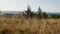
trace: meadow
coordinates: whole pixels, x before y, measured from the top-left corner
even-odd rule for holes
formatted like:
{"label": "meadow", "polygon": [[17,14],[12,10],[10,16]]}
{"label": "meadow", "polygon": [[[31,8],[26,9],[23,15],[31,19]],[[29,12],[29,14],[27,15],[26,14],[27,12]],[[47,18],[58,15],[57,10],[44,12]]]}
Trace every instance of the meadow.
{"label": "meadow", "polygon": [[19,18],[15,17],[10,18],[0,17],[0,34],[60,34],[60,19],[52,19],[54,18],[48,19],[38,19],[34,18],[30,19],[32,18],[26,19],[23,17]]}

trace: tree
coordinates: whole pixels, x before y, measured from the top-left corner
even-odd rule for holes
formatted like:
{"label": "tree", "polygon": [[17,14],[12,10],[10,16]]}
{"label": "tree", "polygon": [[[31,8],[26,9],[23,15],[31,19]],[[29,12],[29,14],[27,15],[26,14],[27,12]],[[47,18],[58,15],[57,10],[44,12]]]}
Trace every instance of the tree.
{"label": "tree", "polygon": [[27,19],[28,17],[32,18],[32,14],[33,14],[31,11],[30,7],[29,5],[27,11],[25,11],[26,13]]}
{"label": "tree", "polygon": [[1,16],[1,12],[0,10],[0,14]]}
{"label": "tree", "polygon": [[38,18],[42,18],[42,11],[40,7],[38,8],[38,12],[37,16]]}
{"label": "tree", "polygon": [[47,12],[43,12],[42,16],[44,17],[42,18],[47,18],[49,16],[45,13]]}

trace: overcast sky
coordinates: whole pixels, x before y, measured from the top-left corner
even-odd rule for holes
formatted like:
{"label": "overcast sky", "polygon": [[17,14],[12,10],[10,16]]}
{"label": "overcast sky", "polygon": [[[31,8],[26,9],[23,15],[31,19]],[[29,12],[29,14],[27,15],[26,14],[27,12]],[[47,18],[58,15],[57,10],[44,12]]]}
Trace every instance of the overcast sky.
{"label": "overcast sky", "polygon": [[22,11],[26,10],[28,5],[28,1],[29,1],[29,5],[30,5],[32,11],[37,11],[39,6],[41,7],[42,11],[51,12],[59,12],[60,10],[60,0],[0,0],[0,10],[5,11]]}

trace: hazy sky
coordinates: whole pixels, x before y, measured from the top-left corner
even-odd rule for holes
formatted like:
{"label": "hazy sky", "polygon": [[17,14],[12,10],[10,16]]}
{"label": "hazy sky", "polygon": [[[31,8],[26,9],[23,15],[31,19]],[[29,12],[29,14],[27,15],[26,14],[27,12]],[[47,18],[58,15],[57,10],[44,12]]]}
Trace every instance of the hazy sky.
{"label": "hazy sky", "polygon": [[10,11],[8,10],[13,11],[22,11],[26,10],[28,5],[28,1],[29,1],[29,5],[30,5],[32,11],[37,11],[39,6],[41,7],[42,11],[51,12],[59,12],[60,10],[60,0],[0,0],[0,10],[7,11],[7,10]]}

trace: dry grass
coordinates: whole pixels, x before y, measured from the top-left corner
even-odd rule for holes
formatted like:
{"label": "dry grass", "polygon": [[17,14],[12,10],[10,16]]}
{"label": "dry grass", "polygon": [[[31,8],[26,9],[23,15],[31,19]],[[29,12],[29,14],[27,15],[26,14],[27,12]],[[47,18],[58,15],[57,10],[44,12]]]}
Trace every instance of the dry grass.
{"label": "dry grass", "polygon": [[0,34],[60,34],[60,19],[42,19],[40,20],[35,18],[26,20],[24,17],[19,19],[20,18],[12,17],[14,18],[9,18],[1,17],[0,20]]}

